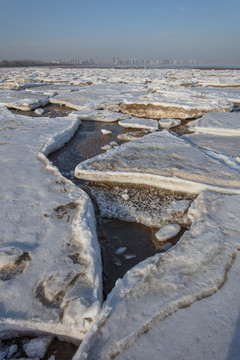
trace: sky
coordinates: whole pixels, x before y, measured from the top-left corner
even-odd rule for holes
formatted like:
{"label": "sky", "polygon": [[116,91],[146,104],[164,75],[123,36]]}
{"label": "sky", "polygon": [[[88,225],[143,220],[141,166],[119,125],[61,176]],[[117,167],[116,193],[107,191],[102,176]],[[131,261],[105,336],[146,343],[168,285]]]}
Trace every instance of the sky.
{"label": "sky", "polygon": [[51,61],[55,59],[84,59],[103,60],[118,57],[122,59],[130,58],[145,59],[195,59],[200,61],[226,63],[240,65],[240,0],[118,0],[0,0],[0,60],[29,59]]}

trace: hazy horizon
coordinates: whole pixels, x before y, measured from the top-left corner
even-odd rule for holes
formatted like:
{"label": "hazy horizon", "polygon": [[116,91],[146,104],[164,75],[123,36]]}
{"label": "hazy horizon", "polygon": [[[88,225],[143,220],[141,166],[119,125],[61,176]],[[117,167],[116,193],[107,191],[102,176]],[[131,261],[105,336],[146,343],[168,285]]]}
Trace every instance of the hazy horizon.
{"label": "hazy horizon", "polygon": [[39,2],[31,0],[0,0],[1,9],[0,18],[0,60],[6,60],[27,59],[49,61],[56,59],[66,60],[71,59],[91,59],[99,61],[118,57],[122,59],[128,58],[147,59],[180,59],[184,60],[195,59],[199,61],[235,64],[240,64],[240,48],[239,44],[240,30],[239,20],[240,6],[239,0],[229,0],[228,2],[220,0],[190,0],[180,1],[174,0],[166,2],[154,0],[145,1],[139,0],[115,2],[111,0],[94,0],[90,2],[73,0],[66,1],[60,0],[43,0]]}

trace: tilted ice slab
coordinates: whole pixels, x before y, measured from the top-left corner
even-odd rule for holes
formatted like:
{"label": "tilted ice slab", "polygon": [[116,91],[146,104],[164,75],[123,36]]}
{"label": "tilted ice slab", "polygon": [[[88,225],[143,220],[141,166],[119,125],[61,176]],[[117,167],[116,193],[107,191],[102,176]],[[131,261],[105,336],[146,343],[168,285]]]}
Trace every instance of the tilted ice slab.
{"label": "tilted ice slab", "polygon": [[144,187],[128,186],[116,186],[112,184],[98,187],[91,186],[91,193],[94,198],[102,217],[113,218],[119,219],[125,221],[139,223],[152,227],[161,227],[169,223],[176,222],[186,228],[189,224],[189,220],[187,216],[187,211],[194,196],[192,195],[178,194],[157,188]]}
{"label": "tilted ice slab", "polygon": [[132,183],[155,186],[171,190],[189,193],[198,193],[206,189],[214,189],[222,192],[231,193],[240,193],[240,172],[222,163],[201,149],[194,146],[190,143],[164,130],[161,132],[155,132],[138,139],[122,145],[115,149],[106,153],[80,163],[75,170],[75,176],[83,179],[103,181],[109,181],[121,183]]}
{"label": "tilted ice slab", "polygon": [[210,134],[229,136],[240,136],[240,112],[223,113],[219,112],[215,112],[211,113],[205,115],[201,118],[194,121],[189,124],[190,128],[194,131]]}
{"label": "tilted ice slab", "polygon": [[97,315],[101,304],[101,264],[100,251],[95,228],[95,218],[92,204],[87,194],[62,177],[56,168],[51,165],[46,156],[64,145],[73,136],[81,121],[75,117],[55,118],[32,118],[13,114],[5,108],[0,108],[1,130],[1,180],[0,203],[1,210],[0,219],[1,237],[0,260],[0,334],[2,339],[26,333],[35,335],[42,331],[73,338],[77,341],[82,339]]}
{"label": "tilted ice slab", "polygon": [[122,119],[126,119],[128,116],[121,113],[116,112],[107,110],[78,110],[80,111],[76,111],[72,112],[72,115],[76,115],[77,116],[82,120],[94,121],[111,122],[115,122]]}
{"label": "tilted ice slab", "polygon": [[[221,305],[211,303],[211,298],[228,284],[227,275],[237,255],[240,244],[239,218],[240,214],[239,205],[240,195],[224,195],[213,192],[202,192],[191,206],[189,213],[192,223],[190,230],[185,233],[173,250],[163,255],[158,254],[142,262],[129,271],[123,278],[118,280],[115,287],[109,295],[103,306],[100,316],[83,341],[74,359],[108,359],[115,358],[126,359],[129,352],[134,349],[134,358],[146,359],[146,353],[142,357],[141,350],[145,347],[149,352],[151,359],[159,359],[158,347],[164,334],[164,326],[167,321],[172,325],[164,338],[169,339],[168,346],[161,348],[161,358],[169,359],[167,354],[171,345],[171,331],[176,325],[174,318],[180,309],[185,308],[186,316],[193,306],[204,301],[207,309],[209,302],[214,308],[214,314],[208,318],[205,317],[206,323],[197,332],[198,336],[193,344],[200,344],[207,330],[211,337],[217,335],[218,329],[212,320],[221,315],[222,310]],[[225,352],[231,344],[231,337],[226,335],[234,331],[235,322],[234,317],[230,323],[224,320],[225,332],[227,339],[225,343]],[[230,296],[236,317],[239,310],[239,292],[232,291]],[[162,328],[163,332],[154,345],[149,347],[151,340],[147,335],[150,330],[152,334]],[[236,289],[238,282],[238,273],[235,272],[234,276],[231,280],[232,289]],[[208,359],[219,359],[219,352],[222,336],[216,350],[215,358],[213,353]],[[178,329],[180,338],[184,336],[185,322],[184,320]],[[197,327],[202,315],[197,316],[190,320],[189,327],[194,320]],[[229,297],[229,292],[224,292],[220,296],[227,304]],[[179,354],[179,347],[175,354],[170,359],[177,358]]]}
{"label": "tilted ice slab", "polygon": [[122,120],[118,122],[119,124],[120,125],[127,128],[131,128],[146,129],[157,130],[158,128],[158,124],[156,120],[139,118],[132,118],[130,119]]}
{"label": "tilted ice slab", "polygon": [[234,105],[223,96],[214,94],[202,94],[199,92],[192,89],[174,88],[167,87],[165,88],[160,88],[153,93],[136,97],[126,98],[121,104],[120,108],[123,113],[127,113],[133,116],[143,117],[156,119],[167,118],[187,119],[200,117],[206,113],[214,111],[231,111]]}
{"label": "tilted ice slab", "polygon": [[6,107],[18,109],[24,111],[28,111],[32,110],[41,106],[45,106],[49,101],[49,100],[48,96],[43,95],[39,94],[32,94],[28,92],[24,91],[0,91],[0,106],[6,106]]}

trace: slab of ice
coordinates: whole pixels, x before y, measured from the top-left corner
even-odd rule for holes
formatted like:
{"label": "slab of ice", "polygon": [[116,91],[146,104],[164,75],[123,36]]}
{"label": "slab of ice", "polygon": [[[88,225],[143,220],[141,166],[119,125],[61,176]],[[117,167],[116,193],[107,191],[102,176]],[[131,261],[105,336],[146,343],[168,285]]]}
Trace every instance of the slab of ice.
{"label": "slab of ice", "polygon": [[75,111],[71,114],[78,116],[81,120],[95,121],[108,122],[115,122],[119,120],[125,119],[129,116],[120,113],[107,110],[81,110],[79,111]]}
{"label": "slab of ice", "polygon": [[168,240],[173,237],[174,237],[180,232],[181,228],[179,225],[180,224],[168,224],[163,227],[156,233],[155,232],[155,236],[159,242],[164,242]]}
{"label": "slab of ice", "polygon": [[140,137],[144,136],[145,135],[150,132],[147,130],[142,130],[144,131],[140,131],[130,132],[118,134],[117,138],[120,140],[127,141],[129,141],[137,139]]}
{"label": "slab of ice", "polygon": [[105,129],[101,129],[102,134],[104,135],[108,135],[112,133],[112,131]]}
{"label": "slab of ice", "polygon": [[[206,340],[209,345],[207,359],[218,360],[223,348],[226,359],[231,346],[239,312],[239,289],[238,285],[239,261],[238,250],[240,245],[239,212],[240,195],[223,195],[212,192],[202,192],[191,206],[189,212],[192,222],[190,230],[184,233],[177,245],[169,252],[163,255],[159,254],[142,262],[131,270],[117,283],[104,304],[99,318],[85,338],[73,360],[88,359],[109,359],[117,356],[121,359],[136,357],[140,359],[145,359],[147,349],[147,358],[159,359],[159,352],[163,355],[164,359],[173,359],[178,357],[181,347],[176,346],[171,336],[173,331],[177,344],[182,343],[185,358],[205,358]],[[210,350],[213,338],[215,342],[214,353]],[[229,299],[231,306],[234,316],[229,314]],[[195,339],[190,334],[193,326],[195,330]],[[188,320],[188,325],[186,330],[185,315]],[[204,324],[200,317],[204,314]],[[186,314],[181,316],[182,308]],[[201,352],[196,354],[196,347]],[[174,351],[170,350],[172,342]],[[154,335],[157,331],[157,341]],[[203,350],[200,346],[205,343]],[[169,350],[172,355],[168,357]]]}
{"label": "slab of ice", "polygon": [[239,152],[240,140],[239,136],[212,135],[210,134],[197,133],[193,133],[193,134],[184,135],[183,138],[195,145],[209,151],[213,152],[217,154],[221,157],[223,158],[223,155],[227,155],[228,157],[232,157],[237,159],[239,156]]}
{"label": "slab of ice", "polygon": [[114,150],[85,161],[79,164],[75,170],[75,177],[85,179],[103,181],[109,181],[121,183],[128,183],[145,184],[159,187],[171,190],[180,191],[188,193],[198,193],[205,189],[213,189],[227,193],[239,193],[240,179],[240,172],[222,163],[201,149],[194,146],[185,140],[164,130],[165,131],[152,133],[141,138],[122,145]]}
{"label": "slab of ice", "polygon": [[140,223],[148,226],[157,227],[161,227],[166,224],[176,222],[185,227],[191,224],[190,223],[187,214],[188,207],[195,196],[187,194],[179,194],[156,188],[143,187],[139,187],[132,185],[128,187],[109,185],[109,186],[106,185],[97,187],[91,185],[91,192],[100,211],[102,217],[112,218],[116,218],[124,221]]}
{"label": "slab of ice", "polygon": [[69,93],[63,93],[50,98],[50,102],[59,104],[63,104],[67,106],[76,110],[80,110],[93,109],[97,110],[102,109],[108,109],[117,108],[126,96],[129,96],[129,93],[134,95],[138,94],[147,94],[147,90],[141,87],[139,89],[135,86],[131,86],[123,84],[102,84],[98,85],[94,85],[86,87],[82,90]]}
{"label": "slab of ice", "polygon": [[159,88],[157,91],[133,98],[125,99],[120,106],[121,112],[135,116],[155,119],[168,118],[186,119],[197,118],[209,112],[215,111],[219,111],[223,112],[232,110],[233,104],[230,102],[223,96],[215,94],[202,94],[199,92],[189,89],[163,88]]}
{"label": "slab of ice", "polygon": [[25,91],[0,91],[0,106],[4,106],[25,111],[29,111],[39,107],[44,106],[49,102],[49,100],[48,96],[43,95],[39,94],[32,94]]}
{"label": "slab of ice", "polygon": [[130,128],[146,129],[157,130],[158,128],[158,124],[156,120],[139,118],[132,118],[130,119],[122,120],[117,123],[123,127]]}
{"label": "slab of ice", "polygon": [[190,128],[191,130],[203,133],[219,135],[230,136],[240,136],[240,112],[223,113],[221,112],[214,112],[205,115],[201,118],[190,123]]}
{"label": "slab of ice", "polygon": [[0,334],[2,339],[22,334],[45,332],[61,335],[66,338],[82,339],[98,314],[102,299],[100,250],[95,229],[95,218],[92,204],[86,193],[61,176],[57,169],[45,157],[65,144],[73,136],[81,121],[75,117],[55,118],[33,118],[13,114],[5,108],[0,108],[1,132],[2,141],[0,158],[1,162],[0,218],[1,238],[0,263]]}
{"label": "slab of ice", "polygon": [[181,124],[181,120],[177,119],[161,119],[160,121],[159,119],[159,124],[161,128],[169,129],[170,128],[175,127]]}

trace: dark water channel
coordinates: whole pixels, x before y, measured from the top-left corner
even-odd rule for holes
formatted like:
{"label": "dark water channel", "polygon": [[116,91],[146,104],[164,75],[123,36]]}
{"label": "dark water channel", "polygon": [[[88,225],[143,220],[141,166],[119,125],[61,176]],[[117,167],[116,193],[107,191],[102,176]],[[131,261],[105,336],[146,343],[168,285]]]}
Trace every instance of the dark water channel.
{"label": "dark water channel", "polygon": [[[125,273],[139,262],[155,254],[159,250],[154,243],[154,229],[148,227],[143,225],[114,219],[103,218],[101,217],[94,199],[91,194],[91,183],[84,180],[74,178],[73,172],[78,163],[95,156],[102,152],[101,147],[115,140],[120,145],[122,142],[117,139],[118,134],[127,131],[116,123],[103,123],[92,121],[83,121],[72,139],[61,149],[49,155],[49,159],[60,171],[64,176],[70,179],[88,193],[92,199],[94,204],[97,222],[97,227],[98,237],[101,249],[103,268],[103,294],[105,299],[114,286],[117,279],[122,278]],[[100,130],[104,128],[113,132],[108,135],[103,135]]]}

